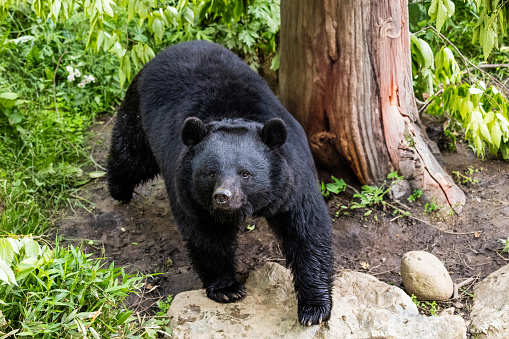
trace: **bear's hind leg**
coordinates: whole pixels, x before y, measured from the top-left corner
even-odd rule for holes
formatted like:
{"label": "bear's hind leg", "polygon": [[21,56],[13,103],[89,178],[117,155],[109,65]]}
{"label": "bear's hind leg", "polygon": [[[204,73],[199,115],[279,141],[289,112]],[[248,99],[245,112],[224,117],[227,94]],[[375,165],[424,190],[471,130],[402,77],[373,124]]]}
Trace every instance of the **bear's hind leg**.
{"label": "bear's hind leg", "polygon": [[127,203],[131,201],[134,189],[137,185],[152,179],[159,174],[159,168],[151,150],[142,127],[141,116],[139,109],[139,99],[136,87],[137,79],[138,75],[133,81],[126,94],[126,98],[122,104],[118,112],[118,116],[113,130],[107,164],[107,172],[108,186],[111,196],[115,199]]}
{"label": "bear's hind leg", "polygon": [[141,120],[138,126],[131,126],[127,132],[124,130],[125,126],[117,124],[114,131],[110,148],[108,159],[108,168],[107,172],[108,186],[110,193],[113,198],[122,202],[127,203],[131,201],[134,189],[137,185],[152,179],[160,172],[156,161],[141,129]]}

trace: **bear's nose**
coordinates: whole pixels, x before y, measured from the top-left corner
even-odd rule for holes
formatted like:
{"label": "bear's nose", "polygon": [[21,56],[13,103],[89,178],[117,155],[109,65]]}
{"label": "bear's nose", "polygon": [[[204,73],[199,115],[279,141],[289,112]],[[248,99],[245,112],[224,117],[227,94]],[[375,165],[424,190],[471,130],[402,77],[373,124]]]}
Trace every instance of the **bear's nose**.
{"label": "bear's nose", "polygon": [[219,188],[219,189],[216,190],[213,196],[213,197],[215,201],[218,205],[223,206],[228,205],[231,197],[232,195],[231,191],[224,189]]}

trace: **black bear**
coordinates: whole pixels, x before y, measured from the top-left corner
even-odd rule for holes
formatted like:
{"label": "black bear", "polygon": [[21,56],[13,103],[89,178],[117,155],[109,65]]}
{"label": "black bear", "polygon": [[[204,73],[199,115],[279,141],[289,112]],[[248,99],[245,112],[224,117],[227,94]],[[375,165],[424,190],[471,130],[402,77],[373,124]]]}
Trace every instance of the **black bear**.
{"label": "black bear", "polygon": [[139,72],[128,88],[125,99],[119,109],[111,140],[107,176],[110,193],[114,199],[127,203],[131,200],[135,186],[160,174],[164,179],[173,214],[185,241],[194,268],[202,280],[209,298],[218,302],[233,302],[245,297],[245,289],[236,279],[235,249],[238,226],[248,215],[265,217],[281,243],[283,252],[292,271],[298,302],[298,318],[301,324],[309,326],[329,320],[332,306],[331,296],[333,269],[333,260],[331,250],[331,221],[326,204],[318,189],[316,171],[304,130],[280,103],[262,78],[233,53],[219,45],[203,41],[194,41],[175,45],[160,53]]}

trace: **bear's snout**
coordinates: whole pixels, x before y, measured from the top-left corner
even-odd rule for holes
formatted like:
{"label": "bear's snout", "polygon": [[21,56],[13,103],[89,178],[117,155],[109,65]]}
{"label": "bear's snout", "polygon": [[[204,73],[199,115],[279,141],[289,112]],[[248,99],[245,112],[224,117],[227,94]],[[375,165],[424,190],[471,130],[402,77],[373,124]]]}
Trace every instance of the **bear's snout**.
{"label": "bear's snout", "polygon": [[220,189],[216,190],[213,197],[214,197],[214,201],[217,205],[221,206],[225,206],[229,205],[232,195],[231,191],[226,189]]}
{"label": "bear's snout", "polygon": [[240,208],[242,205],[242,203],[238,193],[233,190],[223,187],[219,187],[214,191],[212,199],[214,210],[234,210]]}

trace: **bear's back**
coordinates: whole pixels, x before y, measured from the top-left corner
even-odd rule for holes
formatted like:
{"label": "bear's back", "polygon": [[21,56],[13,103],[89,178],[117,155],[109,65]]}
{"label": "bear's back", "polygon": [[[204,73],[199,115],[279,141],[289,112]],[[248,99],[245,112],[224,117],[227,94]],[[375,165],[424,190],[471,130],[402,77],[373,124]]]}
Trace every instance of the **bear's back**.
{"label": "bear's back", "polygon": [[160,53],[144,67],[139,84],[143,89],[140,93],[142,112],[155,113],[160,118],[161,112],[157,112],[162,109],[166,114],[170,114],[181,123],[186,117],[193,116],[198,117],[206,122],[215,120],[239,118],[262,122],[279,115],[272,111],[278,111],[277,100],[263,79],[238,57],[230,51],[219,45],[204,41],[192,41],[173,46]]}

